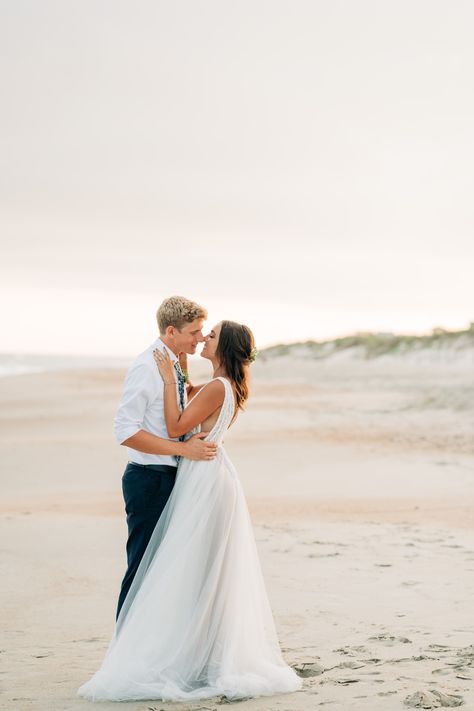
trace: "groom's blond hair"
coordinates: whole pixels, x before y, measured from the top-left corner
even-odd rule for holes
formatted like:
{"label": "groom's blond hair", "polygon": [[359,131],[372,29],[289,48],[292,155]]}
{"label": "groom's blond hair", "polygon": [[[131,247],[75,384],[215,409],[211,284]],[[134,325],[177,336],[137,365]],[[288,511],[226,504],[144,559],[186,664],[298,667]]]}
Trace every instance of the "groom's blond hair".
{"label": "groom's blond hair", "polygon": [[207,310],[195,302],[181,296],[173,296],[164,300],[158,309],[156,316],[160,334],[164,334],[168,326],[173,326],[179,330],[188,323],[192,322],[196,319],[207,319]]}

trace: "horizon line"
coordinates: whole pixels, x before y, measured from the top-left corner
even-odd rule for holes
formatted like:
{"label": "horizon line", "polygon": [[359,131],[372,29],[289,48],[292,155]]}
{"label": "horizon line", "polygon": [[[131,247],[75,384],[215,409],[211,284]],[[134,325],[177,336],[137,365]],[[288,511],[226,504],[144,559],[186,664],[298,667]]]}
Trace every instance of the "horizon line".
{"label": "horizon line", "polygon": [[[398,331],[366,330],[345,332],[332,337],[319,339],[315,338],[295,339],[287,341],[277,341],[266,344],[258,349],[261,352],[273,348],[281,346],[291,346],[311,343],[324,344],[351,337],[377,335],[400,337],[404,336],[421,338],[438,334],[459,334],[474,331],[474,319],[465,328],[457,329],[450,329],[439,326],[435,326],[426,331]],[[57,351],[51,352],[0,350],[0,356],[33,357],[89,358],[98,359],[115,359],[117,361],[134,357],[135,353],[125,353],[119,354],[105,353],[91,353],[61,352]],[[200,354],[195,354],[198,358]]]}

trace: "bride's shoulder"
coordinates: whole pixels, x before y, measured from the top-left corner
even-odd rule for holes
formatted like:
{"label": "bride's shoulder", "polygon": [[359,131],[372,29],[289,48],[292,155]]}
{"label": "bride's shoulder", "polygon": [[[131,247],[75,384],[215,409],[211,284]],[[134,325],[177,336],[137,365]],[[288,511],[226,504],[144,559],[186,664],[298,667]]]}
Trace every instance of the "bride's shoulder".
{"label": "bride's shoulder", "polygon": [[234,383],[228,378],[221,376],[213,380],[219,380],[222,384],[222,388],[223,388],[222,392],[225,398],[225,395],[226,387],[231,394],[234,399],[234,403],[236,399],[236,388],[235,383]]}
{"label": "bride's shoulder", "polygon": [[207,383],[202,390],[203,391],[207,390],[208,392],[215,393],[225,393],[225,383],[222,381],[225,379],[218,377],[214,378]]}
{"label": "bride's shoulder", "polygon": [[198,391],[189,401],[187,407],[202,413],[207,413],[212,412],[218,408],[221,407],[225,399],[225,386],[219,379],[213,379],[201,387]]}
{"label": "bride's shoulder", "polygon": [[227,389],[235,395],[235,386],[230,380],[230,379],[222,376],[218,376],[209,382],[212,383],[218,382],[220,385],[220,391],[225,395]]}
{"label": "bride's shoulder", "polygon": [[218,405],[224,400],[225,394],[225,383],[219,378],[214,378],[206,383],[199,391],[196,395],[196,397],[199,396],[203,397],[209,400],[214,400],[219,401]]}

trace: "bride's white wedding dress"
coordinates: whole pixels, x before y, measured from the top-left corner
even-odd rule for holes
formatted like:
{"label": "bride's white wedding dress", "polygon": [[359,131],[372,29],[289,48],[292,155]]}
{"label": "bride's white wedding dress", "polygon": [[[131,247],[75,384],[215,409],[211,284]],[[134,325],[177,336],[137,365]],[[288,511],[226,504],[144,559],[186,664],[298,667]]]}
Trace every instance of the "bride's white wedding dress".
{"label": "bride's white wedding dress", "polygon": [[211,461],[195,461],[181,459],[174,488],[154,531],[118,618],[114,634],[100,669],[78,691],[79,695],[92,700],[193,700],[222,694],[231,699],[295,691],[301,687],[301,679],[282,659],[271,610],[265,588],[246,502],[237,473],[221,444],[234,413],[234,399],[232,387],[227,379],[221,378],[225,387],[225,398],[217,421],[206,439],[219,443],[217,458]]}

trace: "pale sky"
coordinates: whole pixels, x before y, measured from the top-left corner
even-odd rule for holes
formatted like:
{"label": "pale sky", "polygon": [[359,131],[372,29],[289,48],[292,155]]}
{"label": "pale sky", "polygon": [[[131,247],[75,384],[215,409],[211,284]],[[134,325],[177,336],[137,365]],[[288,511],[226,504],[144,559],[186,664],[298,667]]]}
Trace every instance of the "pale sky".
{"label": "pale sky", "polygon": [[1,352],[134,355],[155,338],[155,310],[165,296],[182,293],[209,307],[209,327],[224,317],[245,322],[254,330],[258,345],[312,338],[320,339],[362,330],[425,332],[436,326],[463,328],[473,319],[474,193],[474,4],[469,1],[409,0],[211,1],[0,0],[0,239]]}

